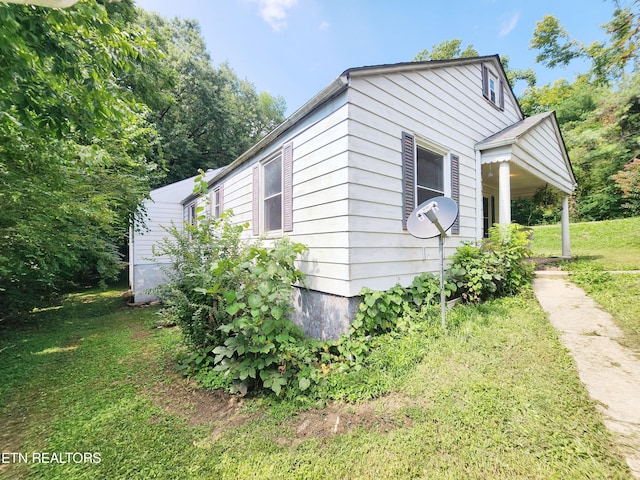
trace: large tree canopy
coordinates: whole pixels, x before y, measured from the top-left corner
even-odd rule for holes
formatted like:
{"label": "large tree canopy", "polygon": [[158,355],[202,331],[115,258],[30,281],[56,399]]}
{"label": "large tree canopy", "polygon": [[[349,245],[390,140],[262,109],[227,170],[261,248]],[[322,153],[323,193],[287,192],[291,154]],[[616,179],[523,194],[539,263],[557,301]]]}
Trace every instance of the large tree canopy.
{"label": "large tree canopy", "polygon": [[625,7],[618,1],[614,1],[613,19],[602,26],[608,39],[586,45],[572,38],[556,17],[546,16],[537,24],[530,46],[539,52],[537,60],[549,67],[566,66],[574,59],[581,58],[590,62],[589,71],[580,75],[572,82],[563,79],[541,87],[530,86],[522,95],[521,104],[526,114],[534,114],[546,110],[555,110],[562,129],[578,182],[575,210],[578,218],[585,220],[599,220],[624,216],[637,212],[637,199],[633,197],[634,186],[628,183],[635,178],[633,160],[640,155],[640,73],[638,66],[640,47],[640,0],[633,0]]}
{"label": "large tree canopy", "polygon": [[580,58],[586,59],[591,62],[591,73],[593,82],[599,84],[607,84],[620,79],[630,68],[635,70],[640,56],[640,13],[638,9],[640,0],[634,0],[626,7],[621,6],[620,0],[614,0],[615,9],[611,21],[602,26],[608,36],[608,40],[604,42],[595,41],[588,45],[582,43],[571,37],[554,15],[547,15],[537,24],[531,42],[531,48],[539,52],[535,60],[551,68],[559,66],[566,66],[575,59]]}
{"label": "large tree canopy", "polygon": [[65,10],[13,4],[0,4],[0,312],[9,313],[36,305],[75,282],[111,278],[118,273],[131,219],[152,187],[193,175],[200,168],[213,168],[229,163],[284,119],[285,101],[257,91],[249,81],[239,79],[228,65],[213,66],[196,21],[168,20],[136,8],[132,1],[84,0]]}
{"label": "large tree canopy", "polygon": [[[179,19],[168,20],[156,14],[140,11],[140,23],[154,39],[163,55],[162,59],[154,64],[144,64],[133,80],[135,93],[151,108],[150,121],[154,124],[161,138],[161,153],[167,172],[166,183],[187,178],[199,169],[215,168],[228,164],[281,122],[284,118],[285,104],[281,97],[274,98],[266,92],[258,93],[249,81],[239,79],[227,63],[214,67],[196,21]],[[149,89],[148,78],[154,78],[154,85]]]}
{"label": "large tree canopy", "polygon": [[118,270],[117,244],[123,242],[128,230],[128,221],[148,192],[157,166],[149,156],[156,137],[146,121],[147,108],[137,101],[123,80],[124,74],[144,58],[152,58],[153,45],[143,32],[131,22],[135,10],[130,2],[108,3],[85,1],[68,10],[0,4],[0,310],[5,313],[35,304],[71,282],[88,276],[113,277]]}

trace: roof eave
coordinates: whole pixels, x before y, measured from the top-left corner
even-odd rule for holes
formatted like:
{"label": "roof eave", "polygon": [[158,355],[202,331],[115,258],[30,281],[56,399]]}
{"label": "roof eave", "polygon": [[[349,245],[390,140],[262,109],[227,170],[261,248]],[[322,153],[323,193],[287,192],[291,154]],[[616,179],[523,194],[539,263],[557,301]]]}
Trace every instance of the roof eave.
{"label": "roof eave", "polygon": [[[228,174],[266,148],[302,119],[327,101],[339,94],[347,88],[349,84],[349,76],[344,74],[336,79],[286,119],[279,125],[223,169],[209,181],[209,185],[213,185]],[[194,194],[184,199],[182,203],[188,203],[198,196]]]}

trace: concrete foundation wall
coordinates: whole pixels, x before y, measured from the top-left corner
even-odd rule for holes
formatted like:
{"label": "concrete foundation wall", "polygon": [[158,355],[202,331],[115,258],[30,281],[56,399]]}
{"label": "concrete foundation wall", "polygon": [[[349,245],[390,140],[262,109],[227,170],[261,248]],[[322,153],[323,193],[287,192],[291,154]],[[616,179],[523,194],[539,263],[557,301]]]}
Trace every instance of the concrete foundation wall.
{"label": "concrete foundation wall", "polygon": [[320,339],[336,339],[348,331],[360,301],[360,297],[344,297],[307,289],[295,287],[293,301],[294,311],[291,316],[295,324],[301,327],[307,336]]}
{"label": "concrete foundation wall", "polygon": [[133,271],[132,289],[135,303],[145,303],[157,300],[157,297],[150,292],[150,290],[162,284],[166,283],[166,276],[161,268],[168,267],[168,265],[152,264],[143,264],[141,265],[135,265]]}

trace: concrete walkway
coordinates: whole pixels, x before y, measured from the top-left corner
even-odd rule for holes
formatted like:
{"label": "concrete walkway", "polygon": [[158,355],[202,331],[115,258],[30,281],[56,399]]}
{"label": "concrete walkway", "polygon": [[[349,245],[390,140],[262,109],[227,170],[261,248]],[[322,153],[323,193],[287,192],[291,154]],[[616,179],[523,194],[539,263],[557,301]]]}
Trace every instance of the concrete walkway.
{"label": "concrete walkway", "polygon": [[602,310],[583,291],[570,281],[566,275],[541,271],[534,280],[534,290],[540,304],[548,316],[551,323],[558,331],[560,340],[574,358],[579,376],[592,399],[596,401],[604,419],[606,427],[611,431],[635,478],[640,479],[640,352],[634,352],[620,345],[615,339],[622,337],[622,333],[612,320],[611,316]]}

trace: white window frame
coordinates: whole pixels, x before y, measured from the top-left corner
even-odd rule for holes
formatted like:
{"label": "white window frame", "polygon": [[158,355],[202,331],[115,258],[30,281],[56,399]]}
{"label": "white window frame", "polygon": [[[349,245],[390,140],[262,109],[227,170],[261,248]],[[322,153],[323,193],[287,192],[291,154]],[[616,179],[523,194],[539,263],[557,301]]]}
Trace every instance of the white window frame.
{"label": "white window frame", "polygon": [[[284,176],[282,152],[278,152],[277,154],[263,161],[260,165],[260,231],[270,236],[275,236],[282,235],[283,231],[284,210],[283,205],[283,195],[284,189],[283,174]],[[280,162],[280,188],[279,193],[267,197],[265,190],[266,190],[266,168],[271,164],[276,161]],[[266,223],[267,208],[266,205],[267,200],[277,197],[279,194],[280,198],[280,224],[278,229],[268,229]]]}
{"label": "white window frame", "polygon": [[212,207],[212,217],[215,219],[219,219],[222,212],[220,208],[221,206],[221,190],[219,186],[213,190],[213,196],[212,194],[213,199],[211,203]]}
{"label": "white window frame", "polygon": [[195,226],[197,225],[197,216],[196,211],[197,205],[197,201],[194,200],[185,206],[183,212],[183,220],[185,224]]}
{"label": "white window frame", "polygon": [[[416,137],[414,149],[414,167],[415,175],[414,190],[415,206],[419,206],[419,200],[418,191],[419,187],[418,183],[418,148],[422,148],[442,157],[442,175],[443,187],[442,196],[451,196],[451,153],[443,147]],[[420,187],[428,189],[432,191],[437,191],[426,187]]]}

